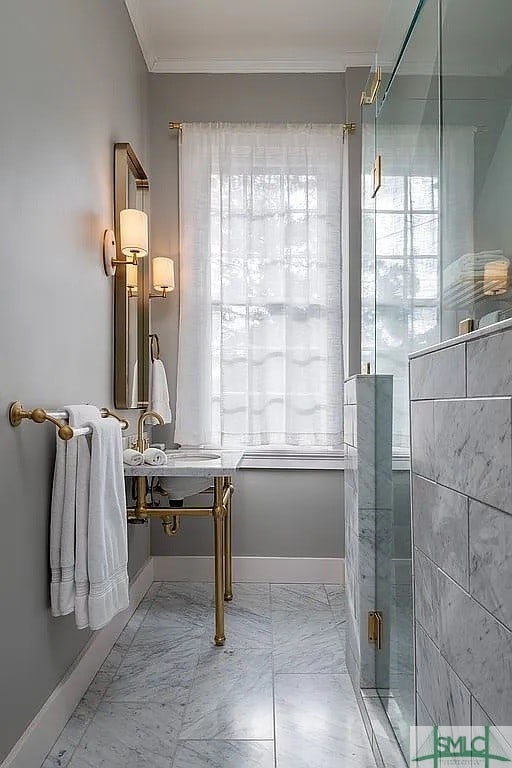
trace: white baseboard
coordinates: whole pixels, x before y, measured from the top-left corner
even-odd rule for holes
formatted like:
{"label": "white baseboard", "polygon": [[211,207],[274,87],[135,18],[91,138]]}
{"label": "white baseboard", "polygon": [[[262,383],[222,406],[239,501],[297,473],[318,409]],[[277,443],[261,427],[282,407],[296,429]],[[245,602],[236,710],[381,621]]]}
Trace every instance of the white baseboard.
{"label": "white baseboard", "polygon": [[[343,558],[298,558],[276,557],[233,557],[234,582],[304,583],[320,583],[345,584],[345,562]],[[155,581],[213,581],[214,561],[210,556],[197,557],[190,556],[153,556]]]}
{"label": "white baseboard", "polygon": [[71,715],[138,605],[153,582],[153,561],[151,558],[137,574],[130,586],[130,605],[128,609],[114,618],[106,627],[94,633],[72,667],[50,696],[2,763],[0,768],[34,768],[41,765]]}

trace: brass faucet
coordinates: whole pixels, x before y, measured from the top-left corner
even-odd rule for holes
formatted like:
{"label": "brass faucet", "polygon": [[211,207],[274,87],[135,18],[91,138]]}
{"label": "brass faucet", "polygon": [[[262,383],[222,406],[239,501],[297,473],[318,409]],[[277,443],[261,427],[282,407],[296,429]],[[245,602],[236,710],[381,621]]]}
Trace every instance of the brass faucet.
{"label": "brass faucet", "polygon": [[144,438],[143,433],[144,424],[147,418],[156,418],[158,422],[162,425],[164,425],[164,421],[160,414],[154,411],[146,411],[140,415],[138,420],[137,435],[137,450],[142,453],[148,446],[148,441]]}

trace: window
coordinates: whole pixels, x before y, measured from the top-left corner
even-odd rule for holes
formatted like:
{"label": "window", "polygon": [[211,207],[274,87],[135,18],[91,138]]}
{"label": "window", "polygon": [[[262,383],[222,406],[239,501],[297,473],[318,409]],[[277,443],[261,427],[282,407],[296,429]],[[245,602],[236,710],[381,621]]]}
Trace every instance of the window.
{"label": "window", "polygon": [[[438,240],[439,200],[438,179],[434,176],[387,175],[377,197],[375,215],[376,239],[375,272],[375,287],[365,291],[363,306],[376,303],[375,330],[378,372],[393,373],[394,401],[394,447],[399,452],[408,450],[408,402],[407,357],[410,352],[435,343],[438,339],[439,307],[439,250]],[[365,176],[365,185],[368,191],[373,183],[372,177]],[[363,352],[363,358],[372,350],[367,347]]]}
{"label": "window", "polygon": [[182,149],[182,213],[181,300],[176,439],[183,444],[198,444],[228,447],[293,446],[324,448],[338,447],[342,441],[342,359],[340,231],[341,143],[340,128],[328,126],[193,125],[184,126]]}
{"label": "window", "polygon": [[[362,361],[373,361],[376,374],[393,374],[393,448],[396,453],[409,453],[409,439],[408,354],[438,342],[440,334],[440,277],[441,247],[439,230],[440,208],[439,167],[439,136],[437,127],[429,125],[415,126],[378,126],[378,146],[383,155],[383,173],[382,185],[375,199],[371,198],[373,181],[371,174],[365,173],[362,197],[363,244],[362,295]],[[445,131],[443,149],[443,163],[446,175],[456,172],[459,177],[461,166],[471,169],[466,183],[458,185],[456,196],[446,184],[443,189],[444,205],[449,211],[450,225],[446,230],[442,246],[444,259],[449,253],[453,257],[472,249],[472,242],[459,222],[465,220],[460,211],[472,210],[473,200],[472,169],[473,131],[460,127]],[[366,141],[367,153],[375,153],[374,142]],[[366,169],[369,165],[369,154],[363,162]]]}

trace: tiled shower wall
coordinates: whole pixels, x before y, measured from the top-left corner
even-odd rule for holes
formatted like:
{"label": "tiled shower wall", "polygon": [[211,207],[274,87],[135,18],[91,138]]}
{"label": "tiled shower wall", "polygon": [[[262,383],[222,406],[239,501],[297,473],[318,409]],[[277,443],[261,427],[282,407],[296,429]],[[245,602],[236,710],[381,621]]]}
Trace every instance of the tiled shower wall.
{"label": "tiled shower wall", "polygon": [[391,567],[393,498],[392,475],[392,376],[380,376],[356,375],[345,381],[344,410],[345,453],[345,544],[347,599],[347,639],[346,652],[347,666],[355,688],[374,688],[376,683],[375,650],[367,641],[367,614],[376,609],[377,593],[375,576],[376,546],[380,547],[381,563]]}
{"label": "tiled shower wall", "polygon": [[410,362],[411,403],[411,441],[416,632],[416,697],[418,724],[510,725],[512,717],[512,328],[496,332],[470,334],[464,341],[414,357]]}

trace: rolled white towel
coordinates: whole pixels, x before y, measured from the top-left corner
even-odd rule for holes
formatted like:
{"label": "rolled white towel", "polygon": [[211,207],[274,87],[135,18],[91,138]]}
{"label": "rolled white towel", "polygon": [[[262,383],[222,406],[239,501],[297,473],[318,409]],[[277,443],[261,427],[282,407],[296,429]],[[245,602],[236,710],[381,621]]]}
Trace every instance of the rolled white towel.
{"label": "rolled white towel", "polygon": [[130,466],[141,466],[144,462],[144,457],[142,453],[132,448],[123,450],[123,462]]}
{"label": "rolled white towel", "polygon": [[161,449],[155,448],[147,448],[143,453],[143,458],[145,463],[150,465],[157,466],[163,466],[167,464],[167,457],[165,453]]}

